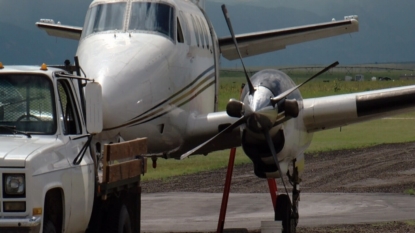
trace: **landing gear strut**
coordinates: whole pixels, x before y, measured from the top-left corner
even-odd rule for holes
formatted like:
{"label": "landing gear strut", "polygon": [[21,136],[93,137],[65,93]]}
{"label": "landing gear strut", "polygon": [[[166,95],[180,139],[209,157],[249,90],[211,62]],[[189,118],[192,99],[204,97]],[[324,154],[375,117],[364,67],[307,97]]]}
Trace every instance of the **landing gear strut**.
{"label": "landing gear strut", "polygon": [[282,194],[278,195],[276,199],[275,212],[275,221],[282,221],[283,229],[283,233],[296,233],[296,228],[298,224],[299,216],[298,208],[300,199],[300,193],[299,184],[302,180],[299,178],[298,169],[295,165],[296,159],[293,162],[293,171],[291,175],[288,171],[287,174],[289,181],[292,186],[292,202],[287,194]]}

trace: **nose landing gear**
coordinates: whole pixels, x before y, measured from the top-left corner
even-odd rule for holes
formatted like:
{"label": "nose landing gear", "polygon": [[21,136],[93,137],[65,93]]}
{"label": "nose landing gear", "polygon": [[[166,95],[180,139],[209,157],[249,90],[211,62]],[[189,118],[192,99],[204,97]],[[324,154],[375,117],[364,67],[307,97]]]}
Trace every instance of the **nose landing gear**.
{"label": "nose landing gear", "polygon": [[292,203],[290,197],[286,194],[281,194],[276,197],[275,206],[275,221],[282,221],[283,229],[283,233],[295,233],[299,218],[299,214],[298,210],[300,198],[300,193],[299,184],[302,180],[299,178],[298,169],[295,165],[295,159],[293,162],[293,171],[291,176],[288,171],[287,174],[289,181],[292,186]]}

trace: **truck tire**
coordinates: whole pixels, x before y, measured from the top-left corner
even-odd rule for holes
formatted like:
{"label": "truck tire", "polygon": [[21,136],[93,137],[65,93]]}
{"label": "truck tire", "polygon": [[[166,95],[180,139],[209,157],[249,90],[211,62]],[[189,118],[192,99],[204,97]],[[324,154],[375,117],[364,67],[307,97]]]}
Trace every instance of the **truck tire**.
{"label": "truck tire", "polygon": [[47,220],[44,225],[43,228],[43,233],[56,233],[56,229],[53,223],[49,220]]}
{"label": "truck tire", "polygon": [[132,233],[131,222],[129,214],[127,209],[125,205],[123,203],[119,209],[120,205],[117,205],[118,208],[115,208],[115,210],[110,212],[110,216],[109,227],[111,233]]}
{"label": "truck tire", "polygon": [[118,233],[132,233],[131,222],[129,214],[127,209],[125,205],[122,205],[120,212],[119,218]]}

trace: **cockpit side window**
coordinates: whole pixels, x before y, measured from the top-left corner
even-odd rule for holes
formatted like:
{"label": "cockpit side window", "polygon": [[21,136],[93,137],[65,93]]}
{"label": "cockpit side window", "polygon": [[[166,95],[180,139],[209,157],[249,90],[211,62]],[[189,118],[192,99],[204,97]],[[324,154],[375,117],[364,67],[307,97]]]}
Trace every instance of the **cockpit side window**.
{"label": "cockpit side window", "polygon": [[128,30],[133,31],[147,31],[160,33],[165,35],[174,40],[174,10],[172,6],[165,4],[149,2],[133,2],[132,5]]}
{"label": "cockpit side window", "polygon": [[182,28],[179,20],[177,17],[177,41],[180,43],[184,43],[184,38]]}
{"label": "cockpit side window", "polygon": [[93,33],[114,30],[123,30],[124,17],[126,10],[126,2],[119,2],[115,3],[101,4],[96,5],[89,9],[86,17],[85,24],[83,28],[83,32],[82,37],[83,38]]}

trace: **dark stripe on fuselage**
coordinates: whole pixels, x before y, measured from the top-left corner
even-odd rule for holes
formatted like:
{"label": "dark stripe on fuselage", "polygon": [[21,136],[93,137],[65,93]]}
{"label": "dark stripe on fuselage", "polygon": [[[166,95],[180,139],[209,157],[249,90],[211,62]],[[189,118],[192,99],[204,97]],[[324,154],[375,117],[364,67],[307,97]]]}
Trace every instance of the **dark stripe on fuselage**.
{"label": "dark stripe on fuselage", "polygon": [[[172,110],[164,109],[165,105],[167,102],[180,94],[183,95],[167,104],[172,105],[177,103],[181,100],[189,96],[194,91],[210,79],[215,76],[215,73],[213,72],[207,76],[199,83],[195,87],[188,89],[193,85],[199,80],[208,72],[213,69],[213,65],[201,74],[193,81],[185,87],[168,98],[141,114],[133,118],[128,122],[121,125],[109,128],[103,130],[106,131],[115,129],[123,127],[141,124],[152,120],[164,115]],[[204,90],[215,82],[214,80],[201,90]],[[200,94],[200,91],[195,95],[190,98],[193,99],[196,95]],[[150,120],[146,120],[148,117],[152,117]],[[156,110],[150,113],[148,113],[153,110]],[[154,115],[158,114],[157,116],[153,117]],[[168,111],[164,113],[163,111]],[[181,106],[180,104],[177,106]],[[159,114],[161,112],[163,113]]]}
{"label": "dark stripe on fuselage", "polygon": [[130,121],[135,119],[153,110],[162,105],[173,98],[180,94],[185,90],[191,86],[193,85],[207,73],[212,69],[215,68],[212,66],[206,70],[202,73],[193,81],[189,84],[174,94],[168,98],[167,98],[158,104],[154,106],[148,110],[141,114],[131,119]]}
{"label": "dark stripe on fuselage", "polygon": [[368,116],[373,114],[377,114],[413,107],[415,107],[415,87],[410,89],[402,90],[372,94],[362,95],[356,97],[356,101],[357,113],[358,117]]}
{"label": "dark stripe on fuselage", "polygon": [[[196,97],[201,93],[208,88],[213,84],[216,82],[214,81],[212,81],[209,83],[203,88],[193,95],[192,96],[191,98],[180,104],[176,107],[180,107],[184,105],[189,102]],[[147,120],[136,124],[130,126],[134,126],[142,124],[153,120],[157,118],[167,114],[173,110],[174,109],[171,109],[161,114]]]}

